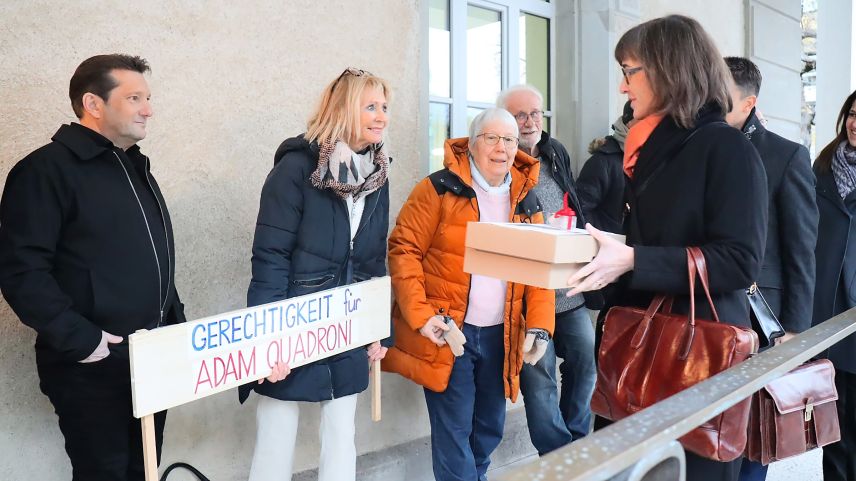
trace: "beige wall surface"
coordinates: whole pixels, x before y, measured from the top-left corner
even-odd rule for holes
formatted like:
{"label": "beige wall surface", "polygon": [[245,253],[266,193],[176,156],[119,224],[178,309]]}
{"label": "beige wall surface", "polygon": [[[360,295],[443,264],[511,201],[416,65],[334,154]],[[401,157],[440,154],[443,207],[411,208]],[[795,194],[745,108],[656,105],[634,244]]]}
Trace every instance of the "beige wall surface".
{"label": "beige wall surface", "polygon": [[745,51],[745,29],[744,31],[745,0],[721,0],[717,1],[701,0],[678,1],[672,0],[640,0],[641,17],[643,21],[670,14],[681,14],[693,17],[700,22],[707,31],[714,39],[723,56],[743,56]]}
{"label": "beige wall surface", "polygon": [[[140,3],[109,1],[52,2],[28,0],[5,0],[0,5],[0,186],[17,160],[48,141],[60,124],[75,120],[67,98],[68,80],[79,62],[94,54],[116,52],[137,54],[149,59],[153,71],[150,77],[155,115],[141,147],[153,160],[153,171],[164,191],[176,229],[177,285],[191,319],[244,306],[250,268],[250,250],[260,188],[272,164],[274,150],[281,141],[300,132],[324,85],[349,65],[367,69],[389,80],[394,90],[388,145],[394,160],[391,178],[394,213],[423,171],[419,134],[423,129],[418,103],[423,87],[419,74],[420,39],[419,7],[417,0],[300,0],[244,2],[159,0]],[[70,470],[52,408],[38,388],[33,349],[34,332],[21,324],[5,302],[0,302],[0,479],[69,480]],[[216,480],[246,479],[253,446],[255,400],[241,407],[233,390],[171,411],[167,423],[164,461],[188,460]],[[367,397],[359,400],[357,448],[361,454],[428,434],[421,390],[399,378],[385,375],[384,420],[379,425],[370,423]],[[302,411],[296,471],[318,464],[317,408]]]}

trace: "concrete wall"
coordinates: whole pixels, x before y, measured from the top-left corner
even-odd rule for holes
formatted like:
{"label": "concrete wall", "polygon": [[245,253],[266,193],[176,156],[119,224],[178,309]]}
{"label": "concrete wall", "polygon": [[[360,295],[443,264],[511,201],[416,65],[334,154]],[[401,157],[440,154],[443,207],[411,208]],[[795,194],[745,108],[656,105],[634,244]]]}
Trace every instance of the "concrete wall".
{"label": "concrete wall", "polygon": [[[423,92],[418,62],[421,54],[419,6],[417,0],[302,0],[245,2],[155,0],[144,4],[115,1],[50,2],[29,0],[6,0],[0,4],[0,149],[0,186],[17,160],[49,140],[60,124],[75,120],[67,96],[69,77],[81,60],[97,53],[124,52],[142,55],[150,61],[153,71],[150,77],[155,114],[142,148],[153,159],[153,170],[165,193],[176,229],[177,285],[191,319],[244,306],[253,229],[261,186],[271,166],[274,149],[284,138],[300,133],[324,85],[351,64],[387,78],[395,91],[391,104],[390,150],[395,159],[391,176],[395,212],[423,170],[425,160],[418,133],[424,129],[418,104]],[[39,390],[33,351],[34,332],[21,324],[4,301],[0,304],[0,479],[70,480],[70,469],[51,406]],[[255,401],[240,407],[235,392],[229,392],[171,411],[166,429],[165,460],[188,460],[218,481],[246,479],[253,446]],[[384,422],[371,425],[367,399],[359,400],[357,445],[360,453],[376,450],[427,434],[428,426],[420,389],[398,378],[386,375]],[[317,409],[303,411],[295,470],[310,468],[318,462]]]}
{"label": "concrete wall", "polygon": [[[801,142],[802,81],[800,75],[803,67],[802,56],[802,29],[801,25],[802,9],[799,2],[788,0],[752,0],[747,7],[747,35],[746,42],[747,56],[759,66],[763,79],[758,104],[758,108],[767,120],[767,128],[793,141]],[[776,42],[771,42],[770,38],[775,38]]]}
{"label": "concrete wall", "polygon": [[[573,157],[573,166],[577,173],[588,157],[587,147],[592,139],[609,134],[611,125],[620,114],[626,99],[618,90],[621,74],[613,56],[615,45],[625,31],[641,22],[670,14],[683,14],[697,19],[713,38],[723,55],[745,55],[745,0],[725,0],[713,3],[703,0],[571,0],[557,3],[557,96],[558,104],[556,137],[567,145]],[[799,4],[799,0],[782,0],[788,2]],[[794,112],[799,114],[799,105]]]}
{"label": "concrete wall", "polygon": [[818,6],[817,60],[816,141],[816,149],[817,153],[836,137],[837,118],[843,103],[856,86],[856,31],[853,26],[856,21],[856,5],[850,0],[823,0]]}
{"label": "concrete wall", "polygon": [[714,39],[722,55],[744,55],[744,6],[745,0],[725,0],[714,2],[700,0],[681,2],[670,0],[644,0],[639,2],[643,21],[671,14],[680,14],[689,16],[698,20],[701,24]]}

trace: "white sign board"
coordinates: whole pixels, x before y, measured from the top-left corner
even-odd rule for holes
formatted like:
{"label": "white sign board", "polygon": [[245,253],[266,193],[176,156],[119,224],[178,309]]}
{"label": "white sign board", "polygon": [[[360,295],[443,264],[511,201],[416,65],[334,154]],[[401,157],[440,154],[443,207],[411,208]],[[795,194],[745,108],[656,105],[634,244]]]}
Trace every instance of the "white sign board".
{"label": "white sign board", "polygon": [[190,322],[132,334],[129,338],[134,416],[138,418],[267,377],[276,361],[283,361],[294,368],[386,338],[390,335],[391,284],[388,276],[359,283],[276,302],[217,315]]}

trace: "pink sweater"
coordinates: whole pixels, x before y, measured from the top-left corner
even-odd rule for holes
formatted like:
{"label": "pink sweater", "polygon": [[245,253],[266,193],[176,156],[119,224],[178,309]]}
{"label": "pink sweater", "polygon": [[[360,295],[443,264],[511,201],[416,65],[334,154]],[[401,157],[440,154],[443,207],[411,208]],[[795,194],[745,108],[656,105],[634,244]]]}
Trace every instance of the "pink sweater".
{"label": "pink sweater", "polygon": [[[467,312],[464,322],[475,326],[484,327],[502,324],[505,305],[507,285],[506,281],[480,275],[472,274]],[[474,187],[477,197],[481,222],[508,222],[510,218],[510,196],[508,191],[500,194],[488,193],[474,181]]]}

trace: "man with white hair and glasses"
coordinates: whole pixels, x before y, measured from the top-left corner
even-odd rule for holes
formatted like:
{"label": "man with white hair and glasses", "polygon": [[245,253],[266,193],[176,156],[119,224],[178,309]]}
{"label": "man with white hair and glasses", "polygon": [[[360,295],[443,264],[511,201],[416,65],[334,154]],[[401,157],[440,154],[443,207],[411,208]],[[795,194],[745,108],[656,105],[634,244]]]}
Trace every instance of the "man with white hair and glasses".
{"label": "man with white hair and glasses", "polygon": [[[555,334],[552,340],[535,341],[546,343],[546,353],[535,365],[525,364],[521,373],[521,389],[524,399],[531,441],[541,455],[545,454],[584,436],[590,432],[592,417],[589,406],[595,382],[594,343],[594,329],[586,308],[586,299],[581,295],[566,297],[566,289],[556,290]],[[584,227],[585,221],[576,191],[567,149],[543,129],[543,95],[531,85],[516,85],[501,92],[497,100],[497,106],[505,109],[515,117],[520,131],[519,148],[541,162],[539,181],[534,190],[542,205],[545,219],[564,207],[566,203],[576,214],[576,227]],[[562,380],[561,397],[557,390],[556,365],[557,356],[565,360],[560,366]],[[592,299],[600,296],[594,293]]]}

